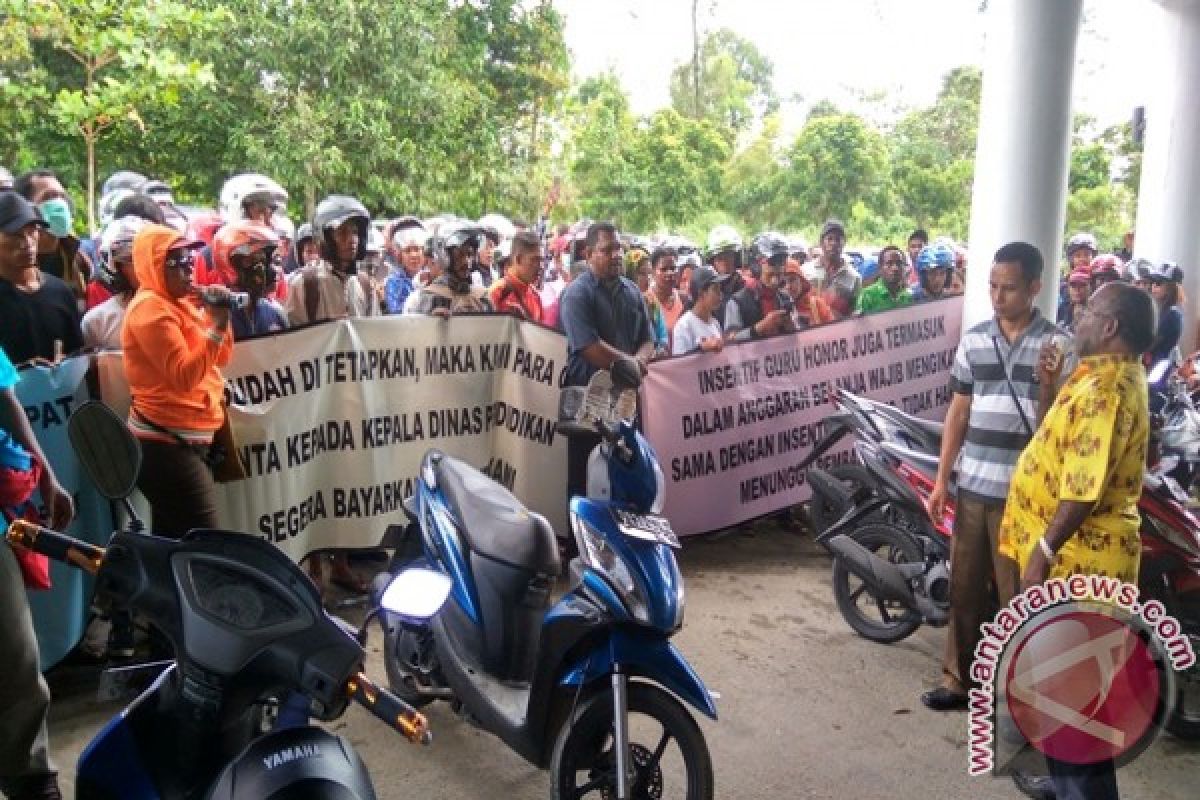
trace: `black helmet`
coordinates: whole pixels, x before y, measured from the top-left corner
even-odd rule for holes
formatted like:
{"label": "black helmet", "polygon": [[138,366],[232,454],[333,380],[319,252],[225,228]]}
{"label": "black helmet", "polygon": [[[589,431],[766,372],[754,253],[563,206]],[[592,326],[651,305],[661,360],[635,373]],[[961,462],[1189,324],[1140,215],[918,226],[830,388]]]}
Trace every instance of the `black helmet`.
{"label": "black helmet", "polygon": [[761,259],[769,259],[774,256],[786,258],[789,254],[791,248],[789,242],[782,234],[770,231],[757,234],[752,240],[750,248],[751,254],[755,263]]}
{"label": "black helmet", "polygon": [[451,251],[459,247],[473,243],[477,250],[480,246],[482,238],[486,235],[484,229],[469,220],[457,220],[442,225],[431,239],[432,255],[439,263],[443,271],[449,270],[451,262]]}
{"label": "black helmet", "polygon": [[313,232],[323,257],[333,264],[335,248],[331,233],[346,221],[353,220],[358,228],[358,244],[355,258],[356,262],[365,258],[370,225],[370,214],[359,200],[353,197],[344,195],[329,195],[316,206],[313,222]]}
{"label": "black helmet", "polygon": [[232,762],[225,768],[208,796],[209,800],[337,800],[375,800],[376,796],[367,769],[349,741],[317,728],[305,726],[275,731],[254,741]]}

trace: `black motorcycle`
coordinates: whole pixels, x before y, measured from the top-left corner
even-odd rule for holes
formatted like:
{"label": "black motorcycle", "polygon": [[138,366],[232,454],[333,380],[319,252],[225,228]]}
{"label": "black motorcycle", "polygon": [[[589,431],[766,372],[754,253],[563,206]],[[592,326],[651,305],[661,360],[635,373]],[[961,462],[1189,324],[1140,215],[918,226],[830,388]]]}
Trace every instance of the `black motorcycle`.
{"label": "black motorcycle", "polygon": [[[324,612],[316,587],[286,555],[257,536],[217,530],[195,530],[179,541],[136,532],[136,525],[114,534],[105,549],[22,520],[8,528],[7,541],[95,574],[97,602],[126,608],[140,616],[169,643],[176,657],[143,693],[109,723],[81,754],[77,769],[77,798],[92,800],[263,800],[372,800],[377,796],[363,763],[348,740],[306,723],[263,732],[264,708],[277,698],[303,696],[311,715],[326,721],[338,718],[353,699],[411,741],[428,744],[431,737],[424,717],[363,673],[365,633]],[[86,403],[69,421],[70,440],[96,486],[108,499],[127,503],[140,467],[141,451],[123,422],[101,403]],[[401,617],[411,612],[401,603],[389,606],[387,597],[412,597],[402,582],[422,579],[420,573],[401,575],[385,594],[384,605]],[[450,587],[442,586],[442,602]]]}

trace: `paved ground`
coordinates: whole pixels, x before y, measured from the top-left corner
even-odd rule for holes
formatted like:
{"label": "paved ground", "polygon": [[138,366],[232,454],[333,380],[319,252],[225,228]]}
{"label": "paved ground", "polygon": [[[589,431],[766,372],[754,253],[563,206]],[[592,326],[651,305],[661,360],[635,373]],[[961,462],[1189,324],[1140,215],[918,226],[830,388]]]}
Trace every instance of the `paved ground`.
{"label": "paved ground", "polygon": [[[833,605],[828,579],[829,561],[809,538],[782,533],[766,525],[719,539],[687,543],[681,557],[688,593],[686,626],[675,640],[711,688],[721,693],[719,722],[702,721],[714,762],[718,798],[1020,798],[1008,779],[970,779],[966,773],[965,714],[937,715],[922,708],[917,695],[934,681],[943,637],[939,631],[925,628],[903,643],[889,647],[873,644],[851,634]],[[333,726],[351,739],[370,768],[381,798],[499,798],[519,800],[548,797],[548,778],[505,748],[500,741],[461,722],[443,705],[430,711],[436,742],[428,750],[411,746],[356,707]],[[1195,799],[1200,772],[1200,747],[1164,737],[1139,759],[1119,772],[1123,798]],[[94,688],[86,674],[67,670],[53,677],[57,699],[51,729],[54,751],[69,786],[76,756],[107,714],[88,699]],[[376,641],[368,668],[380,678],[384,674]]]}

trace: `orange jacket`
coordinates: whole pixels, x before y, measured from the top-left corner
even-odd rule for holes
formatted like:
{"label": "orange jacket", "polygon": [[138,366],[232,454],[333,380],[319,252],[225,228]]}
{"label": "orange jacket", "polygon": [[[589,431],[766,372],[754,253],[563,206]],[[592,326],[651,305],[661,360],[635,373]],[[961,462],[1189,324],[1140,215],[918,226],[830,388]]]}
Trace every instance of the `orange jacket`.
{"label": "orange jacket", "polygon": [[490,286],[488,295],[494,311],[498,313],[510,313],[531,321],[542,322],[544,314],[540,296],[534,287],[524,283],[510,271]]}
{"label": "orange jacket", "polygon": [[166,292],[164,263],[167,251],[182,239],[174,229],[152,224],[137,234],[133,246],[133,262],[140,286],[126,312],[122,333],[124,368],[133,399],[129,425],[137,437],[176,442],[173,438],[144,423],[144,419],[166,428],[191,443],[206,445],[223,422],[223,379],[219,367],[226,365],[232,356],[232,335],[228,331],[217,341],[209,335],[213,328],[204,311],[189,299],[174,299]]}

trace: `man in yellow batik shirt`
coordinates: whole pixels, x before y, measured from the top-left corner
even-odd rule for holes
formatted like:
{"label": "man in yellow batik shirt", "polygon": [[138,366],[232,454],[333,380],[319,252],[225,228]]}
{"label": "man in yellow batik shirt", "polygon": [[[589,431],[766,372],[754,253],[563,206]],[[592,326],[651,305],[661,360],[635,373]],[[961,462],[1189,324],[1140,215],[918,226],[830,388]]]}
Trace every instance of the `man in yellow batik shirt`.
{"label": "man in yellow batik shirt", "polygon": [[[1148,294],[1129,285],[1113,283],[1096,290],[1078,324],[1074,342],[1080,361],[1016,465],[999,533],[999,552],[1018,561],[1023,590],[1052,578],[1077,574],[1110,576],[1136,584],[1140,553],[1138,501],[1141,491],[1149,426],[1146,376],[1139,357],[1154,341],[1154,305]],[[1056,797],[1117,798],[1117,787],[1113,762],[1082,766],[1048,761]]]}

